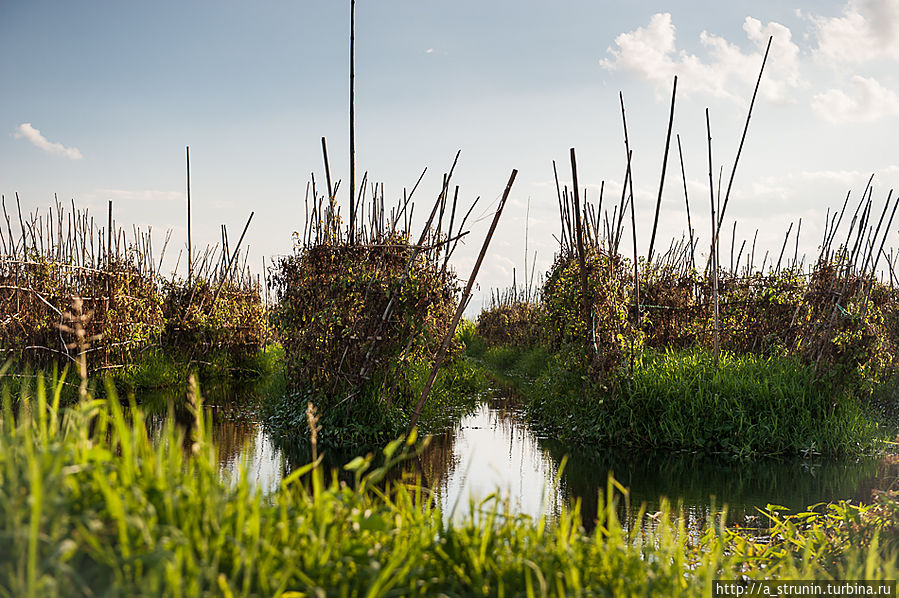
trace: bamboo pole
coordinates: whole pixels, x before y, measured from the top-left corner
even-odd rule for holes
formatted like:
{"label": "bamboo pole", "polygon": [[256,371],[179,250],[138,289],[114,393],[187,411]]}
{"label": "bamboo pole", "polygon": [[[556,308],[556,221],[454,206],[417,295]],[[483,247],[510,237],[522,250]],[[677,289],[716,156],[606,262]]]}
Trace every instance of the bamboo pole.
{"label": "bamboo pole", "polygon": [[724,202],[719,214],[719,219],[716,226],[715,232],[716,238],[721,226],[728,203],[733,182],[748,130],[752,113],[760,83],[773,39],[773,34],[769,38],[756,84],[754,90],[748,111],[744,128],[729,181],[725,196]]}
{"label": "bamboo pole", "polygon": [[234,251],[222,276],[210,307],[210,313],[216,303],[223,288],[229,272],[240,249],[240,247],[246,233],[254,215],[254,212],[251,213],[236,246]]}
{"label": "bamboo pole", "polygon": [[329,200],[333,199],[334,191],[333,193],[329,162],[326,141],[326,137],[322,137],[321,140],[322,149],[324,166],[325,170],[328,195]]}
{"label": "bamboo pole", "polygon": [[669,118],[665,147],[663,158],[662,169],[658,195],[649,247],[647,257],[647,267],[651,263],[653,256],[653,251],[656,235],[665,178],[672,130],[675,111],[675,105],[677,85],[677,76],[674,76]]}
{"label": "bamboo pole", "polygon": [[193,271],[192,266],[192,251],[191,228],[191,197],[190,174],[190,169],[189,146],[186,146],[186,167],[187,189],[187,234],[188,256],[187,260],[188,270],[188,286],[191,285]]}
{"label": "bamboo pole", "polygon": [[[635,342],[636,332],[640,330],[640,300],[639,269],[636,226],[635,221],[635,212],[632,182],[632,177],[630,180],[630,207],[632,226],[633,256],[634,280],[634,295],[635,321],[634,323],[635,333],[631,335],[629,369],[630,375],[633,376],[635,355]],[[628,151],[628,172],[630,172],[630,167],[632,156],[632,151]]]}
{"label": "bamboo pole", "polygon": [[572,174],[574,196],[573,196],[575,216],[575,229],[580,278],[582,294],[582,307],[584,314],[585,322],[590,321],[590,301],[588,289],[585,259],[585,251],[583,242],[582,223],[580,203],[578,187],[577,168],[575,148],[570,148],[570,159]]}
{"label": "bamboo pole", "polygon": [[691,219],[686,177],[681,144],[680,136],[678,133],[677,138],[678,148],[685,198],[688,228],[691,252],[691,264],[694,272],[696,268],[695,261],[695,248],[693,230]]}
{"label": "bamboo pole", "polygon": [[717,238],[718,228],[715,217],[715,198],[712,153],[712,140],[710,126],[709,111],[706,107],[705,116],[706,114],[708,146],[709,169],[708,173],[710,186],[711,218],[712,228],[711,259],[713,303],[714,331],[714,346],[715,366],[718,367],[720,354],[719,339],[718,267],[717,258]]}
{"label": "bamboo pole", "polygon": [[422,409],[424,405],[445,357],[459,322],[470,297],[473,285],[509,195],[518,171],[513,169],[482,247],[473,268],[449,329],[438,352],[428,380],[422,392],[409,425],[410,430],[416,426]]}
{"label": "bamboo pole", "polygon": [[350,82],[349,117],[350,173],[349,208],[350,212],[349,223],[349,243],[353,244],[355,237],[354,233],[355,223],[355,208],[354,204],[355,182],[355,0],[351,0],[350,47]]}

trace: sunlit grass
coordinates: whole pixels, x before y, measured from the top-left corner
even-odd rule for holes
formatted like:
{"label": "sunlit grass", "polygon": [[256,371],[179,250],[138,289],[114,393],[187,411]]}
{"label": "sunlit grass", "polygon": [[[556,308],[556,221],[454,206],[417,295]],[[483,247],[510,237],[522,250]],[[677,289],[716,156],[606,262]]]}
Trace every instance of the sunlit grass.
{"label": "sunlit grass", "polygon": [[514,514],[504,502],[490,497],[462,521],[447,522],[421,485],[385,481],[386,470],[414,450],[415,436],[394,441],[383,450],[384,466],[373,468],[372,457],[354,459],[346,468],[355,473],[355,483],[341,484],[314,462],[289,474],[276,492],[264,495],[253,490],[247,476],[223,481],[197,389],[191,393],[196,421],[188,444],[171,420],[152,442],[140,408],[89,396],[63,413],[59,404],[60,387],[38,378],[33,398],[20,399],[15,416],[8,390],[2,392],[3,413],[0,422],[0,596],[168,595],[173,596],[436,596],[708,595],[716,578],[823,578],[896,579],[896,557],[881,539],[890,529],[870,511],[842,504],[823,511],[818,519],[789,519],[773,515],[770,537],[763,542],[727,529],[720,514],[698,529],[689,529],[677,510],[638,516],[626,527],[617,522],[617,502],[626,498],[626,491],[610,479],[593,535],[582,532],[577,504],[552,521]]}
{"label": "sunlit grass", "polygon": [[717,366],[709,353],[699,350],[679,351],[646,351],[635,360],[632,374],[626,371],[600,385],[590,380],[574,356],[562,352],[554,356],[528,393],[528,410],[536,424],[562,440],[586,444],[724,452],[745,456],[756,454],[852,455],[873,452],[883,447],[882,440],[891,434],[851,388],[837,388],[820,381],[813,369],[795,359],[773,356],[723,354]]}

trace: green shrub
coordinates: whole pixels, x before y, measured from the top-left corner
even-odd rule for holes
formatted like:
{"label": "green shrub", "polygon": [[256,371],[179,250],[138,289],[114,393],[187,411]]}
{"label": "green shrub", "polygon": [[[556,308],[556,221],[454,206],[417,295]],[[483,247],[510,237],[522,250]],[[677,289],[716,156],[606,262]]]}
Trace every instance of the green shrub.
{"label": "green shrub", "polygon": [[510,345],[526,347],[533,346],[543,342],[544,334],[543,310],[539,304],[522,301],[516,301],[493,305],[488,309],[483,309],[477,318],[476,333],[487,345],[492,347],[504,345]]}

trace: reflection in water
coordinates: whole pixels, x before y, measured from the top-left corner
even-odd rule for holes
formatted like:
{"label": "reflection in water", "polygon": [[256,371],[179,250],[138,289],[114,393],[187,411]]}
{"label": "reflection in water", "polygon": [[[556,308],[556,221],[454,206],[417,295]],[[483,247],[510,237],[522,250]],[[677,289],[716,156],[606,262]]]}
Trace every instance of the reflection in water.
{"label": "reflection in water", "polygon": [[436,473],[428,478],[447,517],[459,518],[470,512],[470,501],[475,504],[495,493],[515,511],[537,517],[544,512],[551,516],[561,511],[560,495],[553,491],[553,483],[558,467],[546,451],[540,448],[536,438],[525,426],[522,415],[513,402],[507,399],[492,399],[481,404],[476,411],[462,419],[452,431],[435,438],[422,456],[424,461],[433,461],[432,450],[442,456],[438,461],[442,466]]}
{"label": "reflection in water", "polygon": [[264,432],[261,425],[248,420],[217,420],[213,418],[213,441],[218,447],[220,469],[235,480],[239,479],[243,472],[247,475],[250,485],[266,493],[273,491],[278,488],[283,475],[284,459],[282,453]]}
{"label": "reflection in water", "polygon": [[[211,437],[216,449],[220,470],[236,481],[244,471],[252,487],[267,493],[277,489],[284,474],[285,460],[281,451],[253,418],[254,407],[258,404],[259,397],[253,385],[205,384],[202,391],[205,417],[211,428]],[[167,417],[172,416],[175,422],[184,432],[184,451],[190,455],[191,431],[196,421],[188,406],[185,390],[177,392],[167,389],[156,392],[142,393],[142,406],[147,414],[148,431],[154,436],[161,430]]]}
{"label": "reflection in water", "polygon": [[750,525],[759,514],[757,509],[765,507],[768,503],[781,505],[795,511],[817,503],[841,500],[870,501],[872,489],[878,485],[878,459],[869,459],[847,462],[812,461],[799,459],[746,461],[733,460],[726,457],[704,456],[686,453],[625,453],[609,451],[571,451],[554,441],[546,439],[539,442],[556,460],[566,453],[570,455],[561,490],[568,500],[580,499],[585,527],[592,527],[591,519],[599,510],[599,490],[605,491],[607,475],[612,473],[617,481],[629,489],[630,511],[625,513],[619,508],[619,516],[628,521],[642,504],[650,514],[660,509],[660,497],[667,497],[672,506],[681,505],[688,523],[705,521],[713,511],[727,505],[729,521]]}
{"label": "reflection in water", "polygon": [[[875,458],[843,463],[794,459],[777,461],[769,460],[749,462],[672,452],[632,453],[611,450],[597,451],[571,449],[552,439],[536,437],[528,428],[515,399],[493,397],[463,419],[451,431],[433,437],[427,449],[395,475],[411,481],[418,477],[434,491],[446,517],[459,518],[471,512],[470,501],[477,503],[497,491],[514,511],[536,517],[545,513],[551,520],[560,513],[563,504],[580,501],[584,527],[593,528],[600,491],[605,492],[610,471],[629,491],[629,508],[619,504],[619,517],[629,526],[642,503],[650,514],[660,509],[659,496],[669,497],[673,506],[681,504],[687,525],[703,523],[713,510],[728,504],[729,520],[750,524],[758,509],[772,502],[796,510],[820,502],[840,500],[869,501],[872,488],[889,486],[888,473]],[[204,395],[222,470],[238,476],[243,467],[253,486],[265,492],[275,491],[285,471],[309,461],[308,447],[278,447],[252,418],[256,397],[247,389],[205,387]],[[325,467],[337,469],[357,455],[356,449],[343,452],[326,452]],[[165,397],[156,400],[158,415],[148,422],[161,427],[168,402]],[[176,421],[188,428],[194,420],[186,410],[174,412]],[[569,459],[560,479],[553,483],[565,455]],[[351,481],[352,476],[342,471],[341,478]]]}

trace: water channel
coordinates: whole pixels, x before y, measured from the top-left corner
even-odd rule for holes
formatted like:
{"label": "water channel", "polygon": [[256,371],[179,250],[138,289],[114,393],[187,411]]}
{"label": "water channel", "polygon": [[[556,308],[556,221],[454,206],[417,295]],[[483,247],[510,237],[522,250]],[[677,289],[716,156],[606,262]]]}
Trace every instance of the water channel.
{"label": "water channel", "polygon": [[[529,428],[517,400],[498,388],[471,413],[460,420],[452,430],[433,437],[415,464],[415,470],[434,491],[446,517],[461,518],[471,513],[472,506],[495,492],[517,512],[537,517],[544,513],[552,519],[565,505],[580,500],[583,523],[590,530],[610,473],[628,489],[632,515],[643,503],[648,514],[659,510],[661,496],[683,509],[688,519],[699,520],[726,504],[730,521],[751,522],[767,504],[778,504],[796,510],[821,502],[844,499],[868,503],[873,488],[884,487],[886,476],[893,475],[875,458],[835,462],[816,458],[744,461],[674,452],[638,453],[571,449],[550,438],[540,437]],[[247,405],[246,396],[235,402],[234,391],[216,392],[209,388],[205,394],[221,471],[233,476],[246,475],[261,492],[275,491],[285,473],[302,463],[288,457],[254,419],[252,409],[233,405]],[[334,456],[330,461],[338,466],[355,455]],[[560,477],[559,468],[565,456],[567,461]]]}

